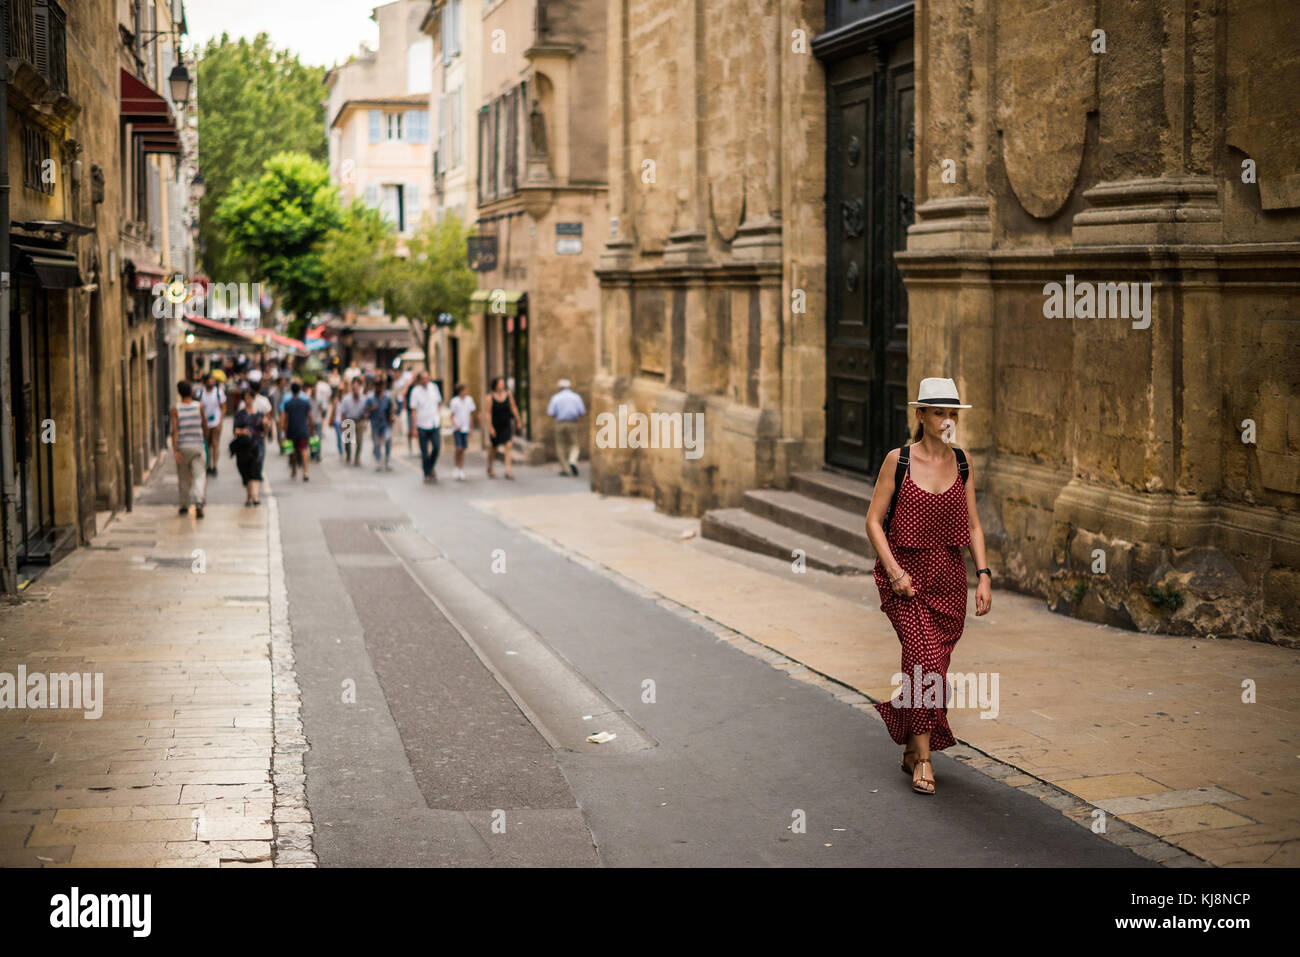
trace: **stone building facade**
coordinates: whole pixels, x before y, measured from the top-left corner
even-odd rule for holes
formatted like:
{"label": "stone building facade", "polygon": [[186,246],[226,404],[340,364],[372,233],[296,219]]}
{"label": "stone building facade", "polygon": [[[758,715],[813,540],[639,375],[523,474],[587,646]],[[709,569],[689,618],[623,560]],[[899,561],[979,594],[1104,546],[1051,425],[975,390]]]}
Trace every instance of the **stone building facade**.
{"label": "stone building facade", "polygon": [[192,243],[187,214],[189,183],[182,175],[182,109],[171,101],[166,78],[179,62],[175,39],[186,31],[182,3],[100,0],[67,4],[45,0],[6,0],[6,159],[10,185],[8,241],[11,273],[6,363],[12,385],[0,398],[13,429],[4,457],[7,463],[4,551],[6,588],[18,587],[31,570],[54,561],[95,536],[98,515],[131,507],[133,485],[140,483],[165,444],[171,381],[181,370],[182,335],[175,321],[154,316],[153,283],[192,265]]}
{"label": "stone building facade", "polygon": [[703,413],[706,433],[699,458],[687,458],[681,449],[595,449],[592,485],[601,492],[650,495],[668,511],[696,514],[720,504],[735,504],[747,488],[786,484],[791,473],[819,465],[825,436],[824,227],[825,79],[809,43],[823,24],[823,3],[803,0],[617,0],[609,5],[610,214],[618,230],[605,247],[598,268],[601,296],[593,413]]}
{"label": "stone building facade", "polygon": [[689,459],[676,449],[596,449],[594,488],[653,496],[663,509],[692,514],[739,504],[749,488],[788,488],[801,470],[830,469],[870,482],[887,452],[908,440],[908,403],[923,376],[951,376],[974,408],[962,416],[957,442],[971,451],[997,583],[1043,596],[1060,611],[1152,631],[1230,635],[1292,643],[1300,633],[1300,435],[1296,429],[1299,323],[1288,311],[1300,279],[1300,200],[1296,195],[1300,102],[1290,82],[1299,48],[1296,18],[1277,19],[1275,3],[1159,0],[1139,5],[1079,0],[859,0],[736,2],[618,0],[610,5],[611,214],[620,228],[603,252],[594,411],[704,412],[704,455]]}
{"label": "stone building facade", "polygon": [[[380,40],[375,51],[363,47],[357,55],[326,73],[326,116],[329,170],[344,205],[358,199],[380,211],[402,237],[413,233],[430,210],[432,169],[429,93],[432,76],[433,43],[420,29],[429,5],[425,0],[395,0],[372,9]],[[381,303],[357,304],[329,326],[339,336],[348,359],[391,372],[393,360],[421,346],[407,322],[386,315]],[[446,350],[441,335],[432,341],[436,379]]]}
{"label": "stone building facade", "polygon": [[[437,221],[453,216],[470,228],[477,218],[478,154],[478,122],[476,110],[482,101],[482,46],[483,0],[433,0],[421,27],[433,40],[432,81],[429,104],[433,129],[432,200],[431,213]],[[457,382],[464,382],[472,396],[482,396],[485,391],[482,348],[483,341],[482,316],[473,314],[456,317],[457,323],[446,331],[447,353],[446,379],[448,399]]]}
{"label": "stone building facade", "polygon": [[[1300,323],[1294,309],[1300,278],[1300,92],[1293,80],[1300,57],[1300,20],[1261,0],[1226,3],[1162,0],[1141,4],[1074,2],[974,2],[958,10],[927,0],[916,3],[917,221],[898,260],[909,293],[911,378],[945,369],[976,405],[961,427],[982,468],[986,528],[1004,578],[1084,617],[1141,628],[1289,641],[1300,639]],[[1073,287],[1076,308],[1058,313],[1048,299]]]}
{"label": "stone building facade", "polygon": [[591,396],[594,372],[594,329],[599,311],[599,295],[592,273],[608,233],[607,176],[607,130],[599,119],[605,115],[607,57],[604,0],[502,0],[485,8],[481,24],[482,102],[477,109],[477,223],[479,235],[495,242],[496,268],[482,268],[474,307],[481,332],[482,383],[504,374],[519,405],[531,460],[551,456],[553,422],[544,413],[559,380],[567,377],[581,395]]}

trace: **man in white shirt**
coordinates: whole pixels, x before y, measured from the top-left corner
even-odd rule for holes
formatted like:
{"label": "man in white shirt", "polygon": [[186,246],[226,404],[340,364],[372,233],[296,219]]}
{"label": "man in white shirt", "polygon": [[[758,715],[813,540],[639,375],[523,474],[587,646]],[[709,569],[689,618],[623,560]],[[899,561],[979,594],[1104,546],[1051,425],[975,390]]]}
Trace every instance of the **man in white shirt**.
{"label": "man in white shirt", "polygon": [[455,395],[449,403],[453,429],[455,464],[455,479],[461,481],[465,481],[464,462],[470,433],[477,408],[474,400],[468,393],[467,386],[462,383],[455,386]]}
{"label": "man in white shirt", "polygon": [[422,371],[415,386],[411,389],[409,402],[414,430],[418,435],[425,484],[436,482],[435,466],[440,450],[441,409],[442,395],[436,383],[431,382],[427,373]]}
{"label": "man in white shirt", "polygon": [[313,394],[315,407],[313,417],[316,428],[317,436],[323,441],[323,432],[325,421],[330,408],[333,391],[331,385],[323,375],[315,383]]}
{"label": "man in white shirt", "polygon": [[202,390],[198,397],[203,416],[208,453],[207,474],[213,476],[218,474],[216,463],[218,458],[217,450],[219,445],[226,395],[224,389],[218,385],[214,376],[210,372],[204,376]]}

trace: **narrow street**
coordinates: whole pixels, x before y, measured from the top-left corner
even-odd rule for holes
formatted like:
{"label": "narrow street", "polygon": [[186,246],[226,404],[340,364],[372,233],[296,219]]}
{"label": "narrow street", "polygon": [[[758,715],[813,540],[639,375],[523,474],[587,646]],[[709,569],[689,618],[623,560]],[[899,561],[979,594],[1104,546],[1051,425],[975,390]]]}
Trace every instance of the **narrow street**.
{"label": "narrow street", "polygon": [[[329,448],[308,483],[289,483],[284,461],[267,463],[282,526],[285,574],[307,739],[307,789],[320,865],[546,864],[551,865],[1054,865],[1146,864],[1143,859],[1088,832],[1044,803],[943,757],[935,768],[944,790],[937,802],[912,793],[878,717],[789,675],[503,524],[476,506],[480,500],[573,492],[575,484],[547,467],[521,468],[516,483],[485,478],[481,453],[471,453],[466,483],[447,480],[428,488],[403,451],[392,473],[346,468]],[[620,737],[605,745],[585,743],[585,733],[614,727]],[[806,834],[789,829],[796,808],[806,813]],[[492,813],[505,810],[506,833],[492,832]],[[344,703],[344,682],[355,682],[356,703]],[[655,703],[642,701],[645,680],[654,681]],[[495,676],[508,673],[515,701]],[[600,700],[617,715],[592,713]]]}

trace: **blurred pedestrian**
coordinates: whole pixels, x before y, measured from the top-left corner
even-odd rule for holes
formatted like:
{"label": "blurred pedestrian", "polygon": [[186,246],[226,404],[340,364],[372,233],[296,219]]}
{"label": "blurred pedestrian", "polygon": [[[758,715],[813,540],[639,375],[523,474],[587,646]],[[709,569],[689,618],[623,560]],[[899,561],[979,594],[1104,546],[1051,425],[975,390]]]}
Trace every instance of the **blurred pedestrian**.
{"label": "blurred pedestrian", "polygon": [[203,378],[202,390],[198,398],[203,413],[206,444],[208,451],[205,467],[207,475],[215,476],[219,473],[217,469],[218,449],[225,410],[226,392],[217,380],[216,373],[211,370]]}
{"label": "blurred pedestrian", "polygon": [[546,413],[555,420],[555,447],[561,475],[570,474],[577,477],[580,452],[578,421],[586,412],[583,400],[572,388],[569,379],[559,379],[558,390],[550,399]]}
{"label": "blurred pedestrian", "polygon": [[173,455],[177,465],[179,505],[179,514],[187,514],[192,499],[196,518],[203,518],[206,486],[206,438],[203,414],[200,404],[193,399],[192,383],[183,380],[177,383],[178,403],[172,407],[170,415]]}
{"label": "blurred pedestrian", "polygon": [[365,406],[368,415],[372,438],[377,471],[391,471],[392,424],[396,418],[396,410],[392,397],[388,394],[384,375],[380,376],[376,382],[374,393],[367,398]]}
{"label": "blurred pedestrian", "polygon": [[497,376],[492,381],[492,390],[488,395],[490,448],[488,454],[487,473],[490,478],[495,477],[494,464],[497,450],[501,448],[505,464],[505,476],[509,481],[514,479],[511,469],[512,440],[515,430],[522,432],[522,422],[513,396],[507,388],[505,376]]}
{"label": "blurred pedestrian", "polygon": [[246,491],[246,506],[260,506],[260,486],[263,479],[262,471],[265,453],[266,415],[258,407],[258,399],[266,400],[257,393],[254,382],[244,396],[243,407],[236,412],[233,421],[233,435],[232,444],[237,466]]}
{"label": "blurred pedestrian", "polygon": [[424,479],[425,483],[436,482],[436,465],[441,443],[441,415],[442,395],[436,383],[431,382],[427,372],[422,371],[409,395],[409,404],[412,415],[412,422],[418,436]]}
{"label": "blurred pedestrian", "polygon": [[362,434],[364,430],[365,416],[365,398],[362,379],[355,375],[350,382],[349,389],[340,402],[339,412],[345,463],[359,467],[361,463]]}
{"label": "blurred pedestrian", "polygon": [[455,385],[455,394],[449,404],[453,428],[455,467],[455,480],[465,481],[464,463],[470,432],[477,417],[477,407],[473,399],[468,393],[468,387],[463,383]]}
{"label": "blurred pedestrian", "polygon": [[308,457],[309,440],[312,433],[312,409],[310,401],[301,395],[302,389],[301,383],[295,380],[290,387],[290,396],[281,415],[281,427],[284,435],[292,444],[290,455],[290,479],[296,477],[297,466],[301,466],[304,482],[308,481]]}

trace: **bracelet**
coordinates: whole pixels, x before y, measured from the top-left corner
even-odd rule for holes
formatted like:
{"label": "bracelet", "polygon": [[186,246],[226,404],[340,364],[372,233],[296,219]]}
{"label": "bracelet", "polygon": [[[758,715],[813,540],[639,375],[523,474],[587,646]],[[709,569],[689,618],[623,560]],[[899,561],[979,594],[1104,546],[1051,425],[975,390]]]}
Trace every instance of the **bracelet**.
{"label": "bracelet", "polygon": [[889,579],[889,583],[892,584],[908,574],[904,569],[896,578]]}

